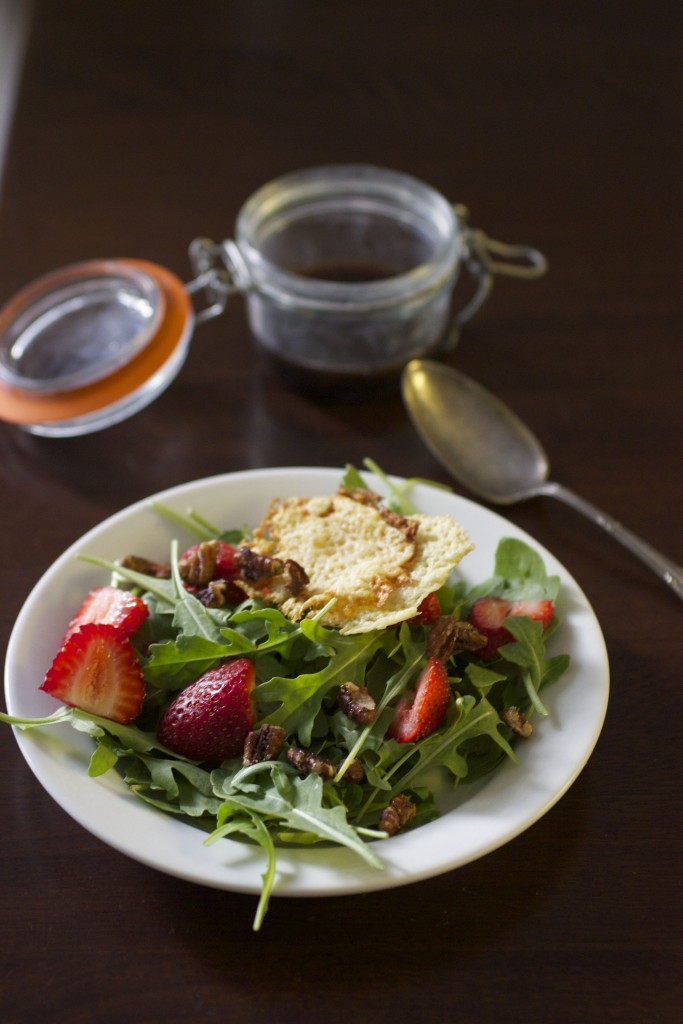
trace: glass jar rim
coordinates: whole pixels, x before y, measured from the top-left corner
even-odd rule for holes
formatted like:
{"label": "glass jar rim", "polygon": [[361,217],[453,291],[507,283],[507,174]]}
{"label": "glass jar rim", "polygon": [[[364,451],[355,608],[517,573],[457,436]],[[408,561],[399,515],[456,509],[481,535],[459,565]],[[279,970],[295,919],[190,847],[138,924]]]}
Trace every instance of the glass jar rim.
{"label": "glass jar rim", "polygon": [[[350,313],[378,310],[416,301],[440,287],[457,272],[463,248],[458,219],[453,207],[440,192],[411,175],[368,164],[338,164],[321,166],[288,173],[265,184],[249,197],[237,214],[234,242],[244,265],[237,270],[241,288],[257,291],[280,306]],[[432,258],[391,276],[372,281],[352,282],[313,278],[284,268],[265,256],[261,250],[262,234],[269,224],[277,223],[287,214],[302,218],[308,215],[349,210],[351,203],[406,225],[429,225],[433,251]]]}

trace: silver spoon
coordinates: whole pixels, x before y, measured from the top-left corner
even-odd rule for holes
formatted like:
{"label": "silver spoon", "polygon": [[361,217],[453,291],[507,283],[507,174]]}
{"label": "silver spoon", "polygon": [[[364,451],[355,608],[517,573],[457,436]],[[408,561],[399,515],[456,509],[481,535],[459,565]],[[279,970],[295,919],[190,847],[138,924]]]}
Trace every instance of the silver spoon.
{"label": "silver spoon", "polygon": [[650,568],[683,600],[683,569],[609,516],[559,483],[548,481],[549,464],[546,454],[535,436],[513,412],[492,394],[469,377],[450,367],[434,361],[415,359],[405,367],[402,377],[402,391],[405,404],[420,435],[429,449],[453,475],[473,493],[492,503],[505,505],[543,495],[557,498],[585,515],[619,541]]}

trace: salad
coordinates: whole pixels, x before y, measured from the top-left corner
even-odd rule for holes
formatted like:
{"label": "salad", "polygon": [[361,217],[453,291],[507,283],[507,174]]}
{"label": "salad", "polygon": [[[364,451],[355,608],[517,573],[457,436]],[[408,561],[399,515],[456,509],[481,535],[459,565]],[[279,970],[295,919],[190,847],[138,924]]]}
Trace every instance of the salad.
{"label": "salad", "polygon": [[[167,567],[148,561],[144,553],[112,563],[85,556],[110,574],[111,582],[85,596],[42,687],[65,703],[52,715],[28,720],[1,714],[1,719],[26,729],[65,721],[94,738],[89,775],[117,770],[136,797],[205,831],[207,844],[229,837],[259,844],[264,854],[263,887],[253,926],[261,926],[276,876],[278,849],[288,845],[338,844],[348,848],[373,867],[382,869],[381,843],[398,831],[415,828],[439,815],[439,790],[468,783],[495,769],[504,759],[518,759],[519,746],[531,732],[533,716],[546,713],[539,692],[565,672],[568,656],[548,657],[545,644],[558,624],[554,612],[559,580],[546,574],[541,558],[522,541],[506,537],[498,546],[490,578],[473,588],[453,578],[426,599],[415,617],[389,628],[347,635],[323,623],[325,610],[294,622],[275,606],[240,591],[235,555],[249,537],[243,529],[222,531],[195,513],[180,517],[159,506],[158,511],[195,535],[189,550],[172,545]],[[216,554],[209,586],[188,581],[187,566],[201,550]],[[398,515],[414,515],[406,485],[389,488],[387,503]],[[340,485],[370,491],[362,475],[349,466]],[[91,691],[94,665],[100,691],[93,707],[77,698]],[[214,727],[216,700],[222,709],[221,736]],[[207,590],[222,592],[223,604],[207,600]]]}

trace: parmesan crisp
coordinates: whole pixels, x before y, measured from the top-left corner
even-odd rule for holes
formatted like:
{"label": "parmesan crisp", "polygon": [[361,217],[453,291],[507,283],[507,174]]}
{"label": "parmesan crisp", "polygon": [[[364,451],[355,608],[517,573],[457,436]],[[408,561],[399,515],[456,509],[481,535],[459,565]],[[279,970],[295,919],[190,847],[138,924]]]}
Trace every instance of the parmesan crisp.
{"label": "parmesan crisp", "polygon": [[239,583],[251,595],[277,605],[286,616],[296,622],[309,613],[316,613],[334,598],[334,604],[321,620],[325,625],[338,628],[342,634],[362,633],[391,626],[416,616],[421,600],[444,584],[451,571],[474,546],[463,528],[449,516],[402,516],[388,510],[372,492],[342,490],[330,497],[275,499],[248,544],[250,551],[286,562],[291,559],[303,568],[309,580],[297,594],[291,593],[271,576]]}

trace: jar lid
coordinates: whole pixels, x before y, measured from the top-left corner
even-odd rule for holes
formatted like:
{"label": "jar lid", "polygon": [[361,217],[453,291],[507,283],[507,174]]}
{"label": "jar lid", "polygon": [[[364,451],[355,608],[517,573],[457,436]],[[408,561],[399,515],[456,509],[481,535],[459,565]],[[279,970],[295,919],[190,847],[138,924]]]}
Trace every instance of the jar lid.
{"label": "jar lid", "polygon": [[183,283],[165,268],[150,262],[132,259],[91,260],[65,267],[40,278],[19,292],[0,309],[0,417],[36,433],[52,436],[86,434],[121,421],[148,404],[173,380],[184,360],[194,321],[190,297]]}

